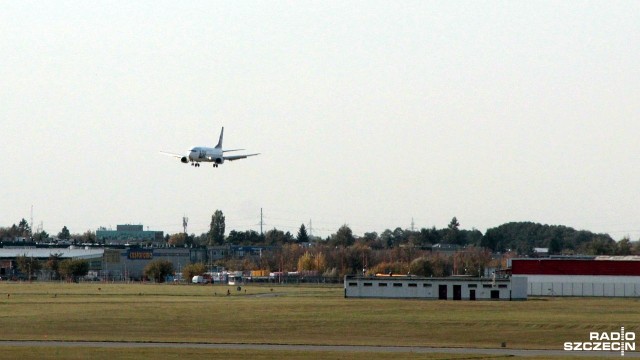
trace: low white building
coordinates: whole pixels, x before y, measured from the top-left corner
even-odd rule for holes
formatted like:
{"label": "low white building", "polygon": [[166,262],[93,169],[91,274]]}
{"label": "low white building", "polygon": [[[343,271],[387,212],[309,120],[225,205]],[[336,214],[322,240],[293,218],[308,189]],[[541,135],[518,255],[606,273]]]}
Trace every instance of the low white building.
{"label": "low white building", "polygon": [[344,282],[345,298],[396,298],[446,300],[527,300],[527,277],[512,277],[508,279],[476,278],[465,277],[430,278],[409,276],[378,276],[372,277],[346,276]]}

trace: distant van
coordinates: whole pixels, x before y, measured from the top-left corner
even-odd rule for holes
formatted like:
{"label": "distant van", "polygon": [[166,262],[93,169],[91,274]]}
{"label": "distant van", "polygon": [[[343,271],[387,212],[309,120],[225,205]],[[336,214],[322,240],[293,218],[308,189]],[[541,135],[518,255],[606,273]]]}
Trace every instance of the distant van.
{"label": "distant van", "polygon": [[192,283],[199,284],[205,283],[204,277],[202,276],[193,276],[192,281]]}

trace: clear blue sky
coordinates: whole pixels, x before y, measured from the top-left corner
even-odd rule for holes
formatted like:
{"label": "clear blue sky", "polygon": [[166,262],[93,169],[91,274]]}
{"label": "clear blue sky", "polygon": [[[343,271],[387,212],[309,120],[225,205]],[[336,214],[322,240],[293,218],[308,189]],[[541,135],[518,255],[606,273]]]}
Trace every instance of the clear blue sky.
{"label": "clear blue sky", "polygon": [[[0,3],[0,146],[3,152],[0,180],[0,226],[8,226],[30,216],[31,205],[35,224],[56,235],[65,224],[73,234],[124,223],[137,223],[170,233],[181,231],[183,214],[189,216],[189,233],[204,233],[216,208],[225,212],[228,230],[257,230],[262,207],[267,227],[296,232],[301,223],[313,222],[314,234],[326,236],[346,222],[357,234],[401,227],[443,227],[456,215],[463,228],[484,230],[513,220],[565,225],[637,240],[640,235],[640,161],[638,139],[640,126],[640,3],[636,1],[398,1],[270,2],[154,1],[5,1]],[[193,168],[159,154],[159,150],[182,152],[195,145],[215,145],[221,126],[225,126],[225,147],[261,152],[260,156],[220,166]]]}

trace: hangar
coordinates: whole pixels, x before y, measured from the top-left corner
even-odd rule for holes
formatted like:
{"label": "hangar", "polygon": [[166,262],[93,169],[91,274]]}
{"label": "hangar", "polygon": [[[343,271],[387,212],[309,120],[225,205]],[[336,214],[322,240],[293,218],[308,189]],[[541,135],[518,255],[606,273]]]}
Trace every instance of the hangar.
{"label": "hangar", "polygon": [[[100,248],[76,248],[72,246],[68,248],[30,248],[26,247],[10,248],[0,248],[0,277],[12,277],[17,275],[16,264],[16,258],[23,256],[35,258],[44,261],[48,260],[50,256],[55,255],[62,259],[83,259],[88,261],[90,270],[100,270],[104,253],[104,249]],[[46,273],[44,278],[49,279],[51,274]]]}
{"label": "hangar", "polygon": [[[16,259],[21,256],[31,257],[46,262],[50,256],[55,255],[62,259],[83,259],[89,261],[89,270],[100,278],[107,280],[139,280],[143,278],[143,272],[146,265],[153,260],[166,260],[172,263],[176,272],[180,272],[182,267],[190,263],[206,262],[206,249],[186,248],[143,248],[139,247],[115,248],[98,248],[88,247],[78,248],[72,246],[67,248],[34,248],[30,247],[0,248],[0,278],[12,278],[18,276]],[[49,280],[53,277],[51,272],[43,268],[38,275],[38,280]]]}
{"label": "hangar", "polygon": [[599,256],[597,257],[579,257],[532,259],[511,259],[511,272],[514,277],[523,276],[527,278],[527,295],[532,296],[547,296],[624,297],[640,297],[640,256]]}
{"label": "hangar", "polygon": [[461,277],[431,278],[410,276],[351,276],[347,275],[344,281],[345,298],[397,298],[443,300],[527,300],[527,277],[495,278]]}

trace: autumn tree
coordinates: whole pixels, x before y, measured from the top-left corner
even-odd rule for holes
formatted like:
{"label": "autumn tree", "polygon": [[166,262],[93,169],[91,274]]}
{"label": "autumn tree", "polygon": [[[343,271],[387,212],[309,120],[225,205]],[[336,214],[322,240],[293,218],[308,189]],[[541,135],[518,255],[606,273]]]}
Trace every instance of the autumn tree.
{"label": "autumn tree", "polygon": [[309,252],[307,250],[298,260],[297,267],[298,271],[308,271],[315,270],[314,261],[313,263],[313,258]]}
{"label": "autumn tree", "polygon": [[77,282],[79,278],[88,274],[89,268],[89,261],[82,259],[67,259],[60,262],[59,267],[59,271],[60,275]]}
{"label": "autumn tree", "polygon": [[481,276],[484,272],[484,270],[491,261],[491,253],[486,249],[478,248],[471,245],[464,250],[456,253],[454,256],[454,264],[458,275],[462,274],[466,275]]}
{"label": "autumn tree", "polygon": [[314,257],[314,265],[316,270],[320,273],[324,272],[327,266],[326,259],[326,258],[323,252],[318,252]]}
{"label": "autumn tree", "polygon": [[331,244],[335,246],[340,246],[347,247],[353,245],[355,241],[352,231],[346,223],[340,227],[336,233],[331,236]]}
{"label": "autumn tree", "polygon": [[55,254],[51,254],[45,264],[45,268],[51,271],[52,273],[52,278],[57,280],[60,276],[59,267],[62,260],[62,253],[53,253]]}
{"label": "autumn tree", "polygon": [[434,256],[430,257],[431,266],[433,270],[433,277],[443,277],[451,275],[453,266],[452,262],[450,257],[446,257],[439,255]]}
{"label": "autumn tree", "polygon": [[170,236],[168,241],[166,242],[170,245],[179,247],[184,246],[186,239],[187,236],[183,233],[178,233]]}
{"label": "autumn tree", "polygon": [[619,255],[625,256],[627,255],[631,255],[632,251],[632,245],[630,239],[626,237],[616,243],[616,254]]}
{"label": "autumn tree", "polygon": [[225,216],[221,210],[216,210],[212,216],[212,218],[210,226],[210,230],[208,234],[208,239],[209,245],[213,246],[217,245],[221,245],[224,243],[225,225]]}
{"label": "autumn tree", "polygon": [[156,282],[160,283],[164,282],[166,276],[174,273],[173,265],[170,261],[166,260],[155,260],[148,263],[143,270],[143,274],[147,277],[154,280]]}
{"label": "autumn tree", "polygon": [[184,278],[188,280],[189,280],[193,278],[195,276],[203,275],[206,271],[207,270],[205,264],[201,263],[192,263],[187,265],[182,268],[183,279]]}
{"label": "autumn tree", "polygon": [[27,275],[29,280],[37,274],[37,272],[41,270],[42,266],[41,262],[36,258],[24,255],[22,256],[18,256],[16,259],[17,266],[20,272]]}
{"label": "autumn tree", "polygon": [[399,261],[392,262],[381,262],[370,268],[369,273],[372,274],[405,274],[409,273],[410,269],[409,264]]}
{"label": "autumn tree", "polygon": [[300,246],[294,243],[293,244],[287,243],[272,251],[263,254],[263,258],[268,262],[265,264],[261,264],[262,267],[277,271],[295,271],[297,268],[299,258],[304,255],[304,249]]}
{"label": "autumn tree", "polygon": [[409,267],[410,273],[415,275],[422,276],[433,276],[433,270],[432,263],[429,257],[424,256],[415,259],[411,262]]}

